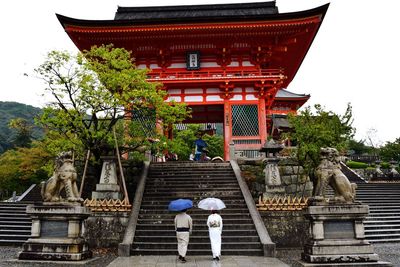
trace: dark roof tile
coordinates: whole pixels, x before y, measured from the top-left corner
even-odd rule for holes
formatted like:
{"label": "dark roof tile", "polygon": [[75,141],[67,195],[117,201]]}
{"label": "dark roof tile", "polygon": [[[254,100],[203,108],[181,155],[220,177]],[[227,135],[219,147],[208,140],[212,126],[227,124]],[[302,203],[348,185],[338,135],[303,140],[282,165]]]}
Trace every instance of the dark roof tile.
{"label": "dark roof tile", "polygon": [[278,9],[275,4],[275,0],[270,2],[250,3],[228,4],[198,5],[166,6],[140,7],[119,7],[115,15],[115,20],[129,20],[133,21],[137,20],[141,21],[146,20],[158,19],[169,20],[169,19],[176,20],[195,20],[210,19],[214,18],[218,19],[229,18],[243,18],[266,15],[278,14]]}

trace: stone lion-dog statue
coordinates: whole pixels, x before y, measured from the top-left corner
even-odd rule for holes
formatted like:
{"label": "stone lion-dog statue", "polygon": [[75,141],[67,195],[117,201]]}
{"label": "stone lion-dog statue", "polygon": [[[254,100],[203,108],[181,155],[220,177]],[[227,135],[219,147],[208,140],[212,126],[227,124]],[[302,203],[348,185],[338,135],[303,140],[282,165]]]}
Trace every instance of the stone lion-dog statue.
{"label": "stone lion-dog statue", "polygon": [[55,163],[55,169],[52,176],[46,182],[42,182],[41,194],[44,202],[58,202],[65,201],[60,194],[62,189],[65,189],[66,201],[71,202],[82,202],[84,199],[80,198],[76,182],[77,180],[77,173],[75,168],[73,164],[72,152],[62,152],[57,156]]}
{"label": "stone lion-dog statue", "polygon": [[316,179],[314,187],[314,200],[323,200],[327,186],[329,185],[333,188],[335,196],[333,201],[342,202],[354,202],[355,197],[356,193],[356,184],[349,181],[347,177],[343,174],[340,168],[340,160],[338,151],[334,148],[326,148],[320,148],[320,155],[321,161],[315,171],[315,179]]}

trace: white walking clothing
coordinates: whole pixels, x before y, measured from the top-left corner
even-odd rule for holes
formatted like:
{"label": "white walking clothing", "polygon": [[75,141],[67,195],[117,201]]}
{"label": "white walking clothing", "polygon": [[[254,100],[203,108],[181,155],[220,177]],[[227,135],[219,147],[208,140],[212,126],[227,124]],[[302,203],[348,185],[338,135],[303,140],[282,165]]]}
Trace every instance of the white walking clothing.
{"label": "white walking clothing", "polygon": [[207,225],[209,228],[209,235],[210,239],[213,258],[220,257],[221,255],[221,237],[223,225],[222,218],[219,214],[210,214],[207,221]]}
{"label": "white walking clothing", "polygon": [[178,254],[183,257],[185,257],[187,252],[187,249],[189,241],[189,232],[176,232],[176,235],[178,243]]}
{"label": "white walking clothing", "polygon": [[178,244],[178,252],[180,256],[184,257],[186,256],[187,248],[189,242],[189,238],[190,234],[192,231],[192,218],[184,212],[181,212],[175,216],[174,222]]}

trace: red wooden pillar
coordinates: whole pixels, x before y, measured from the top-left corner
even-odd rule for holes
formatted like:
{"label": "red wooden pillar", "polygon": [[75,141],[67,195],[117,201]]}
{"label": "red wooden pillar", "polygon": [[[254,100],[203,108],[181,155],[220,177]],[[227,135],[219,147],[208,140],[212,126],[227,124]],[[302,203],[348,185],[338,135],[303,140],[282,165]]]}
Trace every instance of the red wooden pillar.
{"label": "red wooden pillar", "polygon": [[230,101],[226,99],[224,102],[224,159],[228,161],[229,159],[230,161],[229,150],[229,143],[231,142],[232,134],[231,136],[232,130],[231,132],[232,126],[231,117],[232,119],[231,112],[231,106],[229,102]]}
{"label": "red wooden pillar", "polygon": [[258,106],[258,113],[259,129],[259,133],[262,146],[266,141],[267,139],[267,131],[266,112],[266,102],[264,97],[259,97]]}

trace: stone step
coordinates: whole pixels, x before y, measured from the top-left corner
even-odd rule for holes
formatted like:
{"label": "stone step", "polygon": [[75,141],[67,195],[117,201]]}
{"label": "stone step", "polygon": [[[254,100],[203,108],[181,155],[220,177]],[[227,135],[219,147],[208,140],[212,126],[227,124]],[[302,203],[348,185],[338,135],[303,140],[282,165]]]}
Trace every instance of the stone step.
{"label": "stone step", "polygon": [[[172,236],[176,238],[176,234],[173,226],[169,229],[157,229],[141,230],[137,230],[134,236]],[[234,236],[234,237],[241,236],[257,236],[257,232],[256,229],[228,229],[224,228],[223,231],[223,237]],[[195,225],[193,228],[193,232],[192,232],[191,236],[205,236],[209,237],[209,232],[207,226],[201,227]]]}
{"label": "stone step", "polygon": [[[149,219],[145,219],[139,218],[138,221],[139,224],[156,224],[154,225],[161,224],[165,224],[163,223],[169,224],[173,224],[174,219],[172,218]],[[251,218],[251,217],[247,218],[239,218],[233,219],[229,218],[223,219],[223,221],[224,225],[233,224],[245,223],[248,224],[253,222]],[[204,219],[200,219],[194,218],[193,220],[193,224],[199,224],[204,223]]]}
{"label": "stone step", "polygon": [[[176,235],[166,236],[167,235],[153,236],[145,236],[135,235],[135,243],[138,242],[142,242],[165,243],[176,243]],[[195,244],[200,244],[210,242],[209,236],[205,235],[201,236],[191,235],[190,238],[190,243]],[[236,244],[238,240],[238,236],[224,236],[223,234],[222,239],[222,244],[229,245]],[[259,244],[259,238],[256,234],[255,236],[240,236],[240,242],[257,243],[258,246]]]}
{"label": "stone step", "polygon": [[220,182],[229,181],[238,181],[235,177],[223,175],[224,174],[218,175],[193,175],[195,174],[187,175],[182,175],[174,174],[169,177],[164,175],[156,176],[149,176],[148,180],[145,182],[158,181],[170,181],[179,182],[190,181],[194,182],[198,181],[200,182],[215,181],[222,181]]}
{"label": "stone step", "polygon": [[16,229],[27,230],[31,231],[31,223],[21,224],[22,225],[18,224],[17,225],[13,224],[4,224],[0,223],[0,231],[4,229],[4,230],[9,229]]}
{"label": "stone step", "polygon": [[31,219],[27,220],[23,220],[17,221],[9,220],[0,220],[0,225],[10,225],[10,221],[12,222],[12,225],[31,225]]}
{"label": "stone step", "polygon": [[[175,213],[171,212],[164,207],[161,209],[140,209],[140,213],[143,214],[167,214],[165,215],[171,214],[171,213],[175,215]],[[248,209],[246,208],[226,208],[220,211],[220,214],[223,218],[224,214],[235,213],[248,213]],[[210,213],[210,211],[200,209],[196,208],[191,208],[193,209],[188,210],[188,214],[193,215],[201,215],[208,216]]]}
{"label": "stone step", "polygon": [[9,221],[7,222],[12,221],[31,221],[30,217],[26,216],[14,217],[9,217],[1,216],[0,219],[0,221]]}
{"label": "stone step", "polygon": [[390,212],[388,213],[395,213],[399,214],[400,212],[400,208],[396,209],[382,208],[381,209],[377,208],[370,208],[369,211],[370,214],[375,214],[386,213]]}
{"label": "stone step", "polygon": [[[176,247],[172,249],[145,249],[147,250],[137,248],[131,250],[131,254],[134,255],[176,255],[177,253],[177,249]],[[233,255],[254,256],[260,256],[264,255],[262,250],[247,249],[243,248],[241,249],[221,249],[221,254],[224,255]],[[187,256],[196,255],[209,255],[211,260],[211,248],[209,244],[208,248],[202,249],[191,249],[189,248],[187,252]],[[223,260],[223,255],[222,258]]]}
{"label": "stone step", "polygon": [[146,199],[163,198],[171,200],[182,198],[192,199],[192,201],[200,200],[205,198],[212,197],[217,197],[224,201],[228,197],[233,198],[242,199],[242,195],[241,191],[223,191],[213,190],[207,191],[201,190],[193,191],[187,190],[189,191],[177,191],[161,191],[159,192],[145,191]]}
{"label": "stone step", "polygon": [[8,229],[2,228],[4,229],[0,229],[0,235],[8,234],[7,235],[12,234],[21,235],[19,234],[24,235],[29,235],[31,234],[31,230],[30,228],[26,229]]}
{"label": "stone step", "polygon": [[0,205],[0,211],[5,211],[9,210],[16,211],[24,211],[25,213],[26,209],[26,205],[19,206],[15,206],[11,205],[10,206]]}
{"label": "stone step", "polygon": [[364,224],[365,231],[373,231],[375,229],[400,229],[400,223],[396,224],[384,224],[378,223],[380,224],[374,224],[368,225],[370,224]]}
{"label": "stone step", "polygon": [[[177,244],[176,239],[175,237],[175,242],[134,242],[132,245],[132,250],[136,250],[135,249],[140,247],[142,249],[175,249],[175,253],[173,254],[176,254]],[[257,250],[262,248],[262,246],[260,242],[236,242],[232,243],[222,242],[222,244],[221,249],[224,250],[225,248],[234,249],[239,249],[243,248],[248,249],[253,249]],[[209,238],[208,241],[199,243],[189,242],[188,249],[203,249],[210,246]]]}
{"label": "stone step", "polygon": [[[152,204],[167,205],[173,200],[181,198],[187,198],[192,200],[194,204],[198,203],[201,200],[208,197],[218,197],[218,195],[203,195],[205,196],[199,195],[192,195],[190,196],[157,196],[147,197],[143,198],[143,199],[142,203],[146,205],[148,204]],[[227,207],[232,205],[235,204],[241,204],[245,203],[244,199],[240,196],[238,195],[236,196],[229,196],[219,197],[225,204]]]}
{"label": "stone step", "polygon": [[365,229],[365,233],[371,233],[373,234],[384,233],[389,235],[394,234],[400,234],[400,228],[390,228],[386,229]]}
{"label": "stone step", "polygon": [[15,239],[9,239],[11,238],[3,239],[0,238],[0,245],[3,246],[20,246],[26,242],[26,241],[29,237],[28,238],[19,240]]}
{"label": "stone step", "polygon": [[31,237],[30,233],[28,234],[0,234],[0,240],[26,240]]}
{"label": "stone step", "polygon": [[[389,235],[387,234],[371,234],[366,237],[368,240],[379,239],[388,239]],[[400,238],[400,233],[392,233],[394,234],[390,234],[390,237],[396,238]]]}
{"label": "stone step", "polygon": [[0,217],[29,217],[26,213],[26,211],[20,211],[12,212],[12,213],[9,211],[0,211]]}
{"label": "stone step", "polygon": [[[176,214],[157,214],[155,213],[151,214],[145,213],[147,214],[139,214],[139,218],[142,219],[152,219],[156,220],[159,219],[174,219],[175,215]],[[223,220],[227,219],[242,218],[246,218],[250,217],[250,215],[247,211],[247,213],[225,213],[221,216],[223,216]],[[203,219],[207,220],[209,214],[197,214],[189,213],[193,220],[198,219]]]}
{"label": "stone step", "polygon": [[[159,230],[160,231],[164,231],[168,232],[173,231],[173,233],[175,229],[175,227],[172,221],[168,223],[158,224],[138,224],[137,226],[137,230],[140,231],[144,230],[155,231]],[[255,226],[252,222],[251,223],[235,224],[236,223],[228,224],[230,223],[226,224],[224,222],[223,229],[224,233],[230,231],[235,230],[239,231],[244,230],[255,230]],[[193,231],[201,230],[208,231],[208,228],[205,221],[200,222],[202,223],[194,223],[193,226]]]}
{"label": "stone step", "polygon": [[0,207],[5,207],[3,206],[12,207],[25,207],[29,204],[33,204],[33,202],[1,202],[0,200]]}
{"label": "stone step", "polygon": [[368,242],[373,243],[383,243],[396,242],[400,242],[400,238],[385,238],[383,237],[379,239],[370,239],[366,238]]}
{"label": "stone step", "polygon": [[400,218],[392,220],[379,220],[376,218],[375,217],[372,221],[372,219],[368,220],[365,220],[364,223],[365,225],[382,224],[392,224],[396,223],[400,224]]}
{"label": "stone step", "polygon": [[[209,188],[197,188],[193,187],[189,188],[190,187],[179,188],[181,187],[169,188],[159,187],[157,188],[146,188],[144,192],[145,195],[149,194],[160,193],[164,194],[167,193],[171,193],[171,190],[174,190],[174,193],[185,193],[189,192],[195,194],[201,194],[205,192],[222,192],[227,195],[227,192],[234,193],[241,193],[241,191],[236,187],[225,188],[223,187],[213,187],[211,191]],[[1,215],[1,210],[0,213]]]}
{"label": "stone step", "polygon": [[388,212],[383,212],[379,213],[369,213],[367,218],[371,218],[378,217],[382,218],[391,217],[395,217],[400,218],[400,215],[398,213]]}

